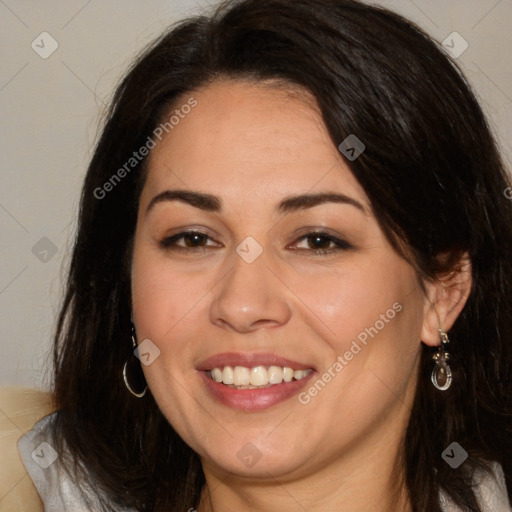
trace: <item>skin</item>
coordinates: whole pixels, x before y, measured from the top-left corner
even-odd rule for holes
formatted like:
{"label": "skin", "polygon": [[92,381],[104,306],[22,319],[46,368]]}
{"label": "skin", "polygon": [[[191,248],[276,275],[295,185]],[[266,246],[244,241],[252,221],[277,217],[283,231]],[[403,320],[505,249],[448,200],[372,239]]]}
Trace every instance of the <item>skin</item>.
{"label": "skin", "polygon": [[[199,104],[151,151],[147,179],[141,195],[132,266],[133,312],[138,341],[149,338],[161,353],[144,371],[150,389],[164,415],[188,445],[200,455],[207,482],[198,511],[203,512],[260,511],[413,510],[400,484],[397,457],[414,396],[421,344],[439,345],[439,328],[449,330],[463,306],[470,288],[469,263],[437,283],[426,283],[426,294],[421,290],[416,272],[389,244],[372,213],[367,197],[330,139],[314,101],[307,94],[270,84],[222,80],[190,94]],[[397,302],[403,307],[309,403],[301,405],[296,396],[262,411],[246,412],[230,408],[212,399],[195,368],[203,359],[222,352],[270,352],[312,366],[320,375],[347,351],[360,333],[371,326]],[[361,204],[364,211],[352,205],[331,202],[283,214],[275,206],[289,196],[324,192],[342,193]],[[223,203],[221,212],[205,211],[179,200],[158,202],[147,212],[151,200],[163,191],[175,189],[213,194]],[[315,254],[313,240],[303,236],[311,231],[325,230],[351,245],[334,251],[335,245],[321,239],[325,254]],[[234,249],[248,236],[253,237],[264,251],[253,263],[246,263]],[[178,239],[178,247],[162,247],[159,242],[187,229],[205,232],[210,239]],[[236,455],[250,441],[262,456],[254,466],[246,467]]]}

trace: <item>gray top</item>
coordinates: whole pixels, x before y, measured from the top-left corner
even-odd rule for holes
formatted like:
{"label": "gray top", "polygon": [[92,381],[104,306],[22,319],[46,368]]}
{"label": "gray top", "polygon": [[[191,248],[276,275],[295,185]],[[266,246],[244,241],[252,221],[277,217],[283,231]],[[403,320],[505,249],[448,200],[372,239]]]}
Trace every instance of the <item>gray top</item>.
{"label": "gray top", "polygon": [[[62,457],[52,446],[52,431],[54,424],[53,420],[57,411],[36,423],[33,428],[18,440],[18,450],[23,463],[39,494],[44,505],[44,512],[99,512],[103,510],[100,505],[97,492],[84,483],[81,483],[82,490],[78,488],[74,481],[64,469]],[[122,508],[118,512],[137,512],[133,509]]]}
{"label": "gray top", "polygon": [[[53,419],[57,413],[53,413],[36,423],[32,430],[23,435],[18,442],[18,450],[22,460],[43,502],[45,512],[100,512],[100,508],[97,493],[86,485],[81,493],[69,476],[63,469],[61,458],[51,445],[51,434],[53,426]],[[499,464],[493,463],[494,477],[479,474],[475,475],[475,484],[479,499],[485,512],[512,512],[512,508],[509,503],[503,471]],[[441,502],[444,512],[461,512],[460,508],[456,507],[441,493]],[[137,512],[133,509],[125,509],[118,512]]]}

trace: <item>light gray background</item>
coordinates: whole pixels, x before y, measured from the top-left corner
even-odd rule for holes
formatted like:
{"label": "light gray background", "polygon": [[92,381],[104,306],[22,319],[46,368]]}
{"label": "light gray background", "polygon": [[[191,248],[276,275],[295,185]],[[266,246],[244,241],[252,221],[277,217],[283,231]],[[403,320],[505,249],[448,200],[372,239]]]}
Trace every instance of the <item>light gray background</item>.
{"label": "light gray background", "polygon": [[[101,116],[117,82],[135,54],[166,27],[177,20],[201,10],[217,2],[203,0],[99,1],[0,0],[0,118],[0,308],[2,315],[0,326],[0,385],[18,385],[48,387],[51,381],[49,358],[52,337],[74,234],[80,187],[92,150]],[[476,91],[492,125],[510,170],[512,159],[512,0],[381,0],[374,3],[392,8],[419,24],[440,43],[454,31],[459,33],[470,46],[457,58]],[[43,32],[48,32],[58,43],[58,48],[48,59],[42,59],[30,45]],[[41,238],[49,238],[57,253],[45,252],[49,245]]]}

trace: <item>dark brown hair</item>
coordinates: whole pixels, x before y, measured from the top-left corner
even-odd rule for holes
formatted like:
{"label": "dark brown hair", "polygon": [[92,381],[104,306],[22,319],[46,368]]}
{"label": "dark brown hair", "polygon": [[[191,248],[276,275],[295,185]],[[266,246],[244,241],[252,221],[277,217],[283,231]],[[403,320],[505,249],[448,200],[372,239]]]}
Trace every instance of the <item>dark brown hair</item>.
{"label": "dark brown hair", "polygon": [[[457,66],[417,26],[386,10],[349,0],[246,0],[226,3],[212,15],[182,22],[153,43],[134,64],[118,87],[86,176],[82,194],[78,228],[63,306],[60,315],[54,346],[55,393],[60,412],[56,415],[55,443],[67,449],[76,467],[84,467],[95,488],[119,508],[127,505],[141,511],[186,510],[196,505],[205,480],[198,457],[181,439],[164,418],[150,392],[141,400],[129,395],[122,380],[122,365],[130,353],[130,259],[140,191],[144,182],[146,157],[102,198],[95,194],[150,136],[179,98],[218,79],[278,80],[306,89],[315,97],[335,146],[353,133],[367,146],[363,154],[348,165],[368,196],[381,227],[399,252],[403,246],[422,279],[435,279],[450,269],[465,250],[471,256],[473,287],[466,305],[451,331],[453,386],[441,393],[430,384],[432,350],[423,345],[418,386],[407,432],[403,441],[403,474],[414,512],[440,512],[439,492],[442,488],[463,510],[481,512],[471,485],[474,470],[496,460],[504,468],[509,494],[512,489],[512,407],[510,374],[512,366],[512,204],[503,193],[510,184],[481,109]],[[455,440],[469,453],[469,457],[456,471],[443,461],[440,453]],[[439,254],[453,255],[441,263]]]}

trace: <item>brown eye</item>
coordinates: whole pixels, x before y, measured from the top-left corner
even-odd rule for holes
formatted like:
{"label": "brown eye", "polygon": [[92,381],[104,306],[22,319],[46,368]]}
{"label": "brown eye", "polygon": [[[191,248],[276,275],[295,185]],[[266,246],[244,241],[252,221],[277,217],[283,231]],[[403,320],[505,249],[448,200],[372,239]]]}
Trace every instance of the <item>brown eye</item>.
{"label": "brown eye", "polygon": [[189,233],[182,236],[184,243],[187,247],[197,247],[204,246],[209,238],[207,236],[201,233]]}
{"label": "brown eye", "polygon": [[196,249],[201,250],[205,250],[211,248],[216,248],[222,245],[216,242],[204,233],[196,231],[185,231],[164,239],[160,242],[160,246],[165,249],[174,250],[183,250],[183,251]]}
{"label": "brown eye", "polygon": [[320,232],[311,232],[299,238],[295,244],[294,248],[301,251],[307,251],[311,252],[315,255],[323,255],[339,251],[352,249],[354,248],[350,243],[326,233]]}
{"label": "brown eye", "polygon": [[310,235],[306,237],[308,244],[309,248],[314,250],[319,249],[326,249],[330,248],[332,241],[331,239],[322,235],[317,234],[313,235]]}

